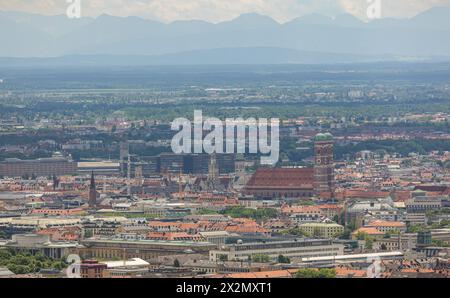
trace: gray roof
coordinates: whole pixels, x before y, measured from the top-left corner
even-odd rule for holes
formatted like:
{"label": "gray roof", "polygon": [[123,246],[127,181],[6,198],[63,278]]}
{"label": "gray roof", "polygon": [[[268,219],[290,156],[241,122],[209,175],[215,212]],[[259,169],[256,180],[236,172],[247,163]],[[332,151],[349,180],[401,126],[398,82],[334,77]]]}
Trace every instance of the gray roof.
{"label": "gray roof", "polygon": [[4,267],[0,267],[0,277],[6,277],[15,275],[15,274],[6,268]]}

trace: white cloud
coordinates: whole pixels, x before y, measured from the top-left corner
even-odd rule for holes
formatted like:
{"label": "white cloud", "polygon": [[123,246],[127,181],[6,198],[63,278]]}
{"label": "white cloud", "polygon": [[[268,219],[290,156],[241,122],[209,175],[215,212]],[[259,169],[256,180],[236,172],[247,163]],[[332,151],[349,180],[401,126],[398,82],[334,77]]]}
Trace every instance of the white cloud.
{"label": "white cloud", "polygon": [[[213,22],[217,22],[232,19],[244,13],[254,12],[270,16],[280,22],[284,22],[299,16],[315,12],[330,15],[336,15],[343,12],[348,12],[361,18],[366,18],[367,0],[82,0],[82,15],[87,16],[97,16],[103,13],[120,16],[134,15],[168,22],[178,20],[199,19]],[[382,17],[409,17],[434,6],[449,5],[450,0],[382,0]],[[0,10],[33,12],[47,15],[58,14],[64,14],[68,5],[66,0],[9,0],[0,2]]]}
{"label": "white cloud", "polygon": [[168,22],[176,20],[190,20],[194,19],[214,22],[218,22],[232,19],[244,13],[257,13],[270,16],[280,22],[284,22],[299,16],[319,11],[333,14],[341,12],[340,4],[335,0],[146,0],[133,0],[129,1],[117,0],[92,0],[85,4],[85,13],[91,15],[98,15],[100,11],[104,13],[123,16],[130,15],[135,15],[149,18],[153,18]]}
{"label": "white cloud", "polygon": [[[433,7],[442,6],[446,6],[450,5],[450,0],[381,0],[381,17],[403,18],[412,17],[416,15],[421,12],[425,11]],[[339,0],[344,10],[360,18],[365,19],[367,18],[367,14],[368,0]]]}

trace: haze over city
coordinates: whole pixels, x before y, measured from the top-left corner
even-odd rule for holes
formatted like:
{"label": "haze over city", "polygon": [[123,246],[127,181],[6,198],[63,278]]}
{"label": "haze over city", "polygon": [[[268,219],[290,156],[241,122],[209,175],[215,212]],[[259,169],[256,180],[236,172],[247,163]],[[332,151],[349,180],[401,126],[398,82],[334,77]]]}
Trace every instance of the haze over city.
{"label": "haze over city", "polygon": [[[144,279],[144,291],[118,282],[97,289],[120,287],[130,295],[152,293],[154,287],[178,294],[258,294],[291,295],[307,288],[317,289],[328,288],[335,293],[358,294],[372,289],[336,282],[343,290],[326,286],[330,279],[391,279],[449,278],[450,267],[450,1],[428,0],[335,0],[145,0],[113,1],[14,0],[0,2],[0,276],[12,280],[47,279],[54,284],[44,292],[66,293],[57,289],[69,279]],[[403,294],[420,286],[404,287],[394,283]],[[319,284],[302,283],[306,279],[320,279]],[[378,292],[391,290],[379,287]]]}
{"label": "haze over city", "polygon": [[[63,59],[67,63],[100,63],[106,59],[111,64],[120,63],[125,57],[111,57],[111,55],[146,56],[130,60],[140,60],[142,64],[294,64],[393,61],[449,60],[450,46],[448,35],[450,28],[450,6],[438,7],[435,1],[432,5],[423,5],[427,10],[416,9],[418,14],[413,17],[397,19],[387,18],[376,19],[366,22],[345,11],[335,10],[337,16],[329,17],[321,14],[319,8],[313,13],[294,18],[282,24],[256,10],[236,16],[230,20],[217,23],[210,23],[202,21],[176,21],[168,24],[157,21],[135,17],[119,17],[102,13],[94,18],[84,17],[71,19],[64,15],[44,16],[18,12],[0,11],[0,35],[4,42],[0,52],[0,57],[55,57],[75,55],[107,55],[96,59],[82,57]],[[5,60],[6,65],[22,62],[14,60]],[[388,5],[382,2],[381,11],[388,11]],[[57,61],[41,61],[41,63],[61,63]],[[83,12],[90,11],[84,7]]]}

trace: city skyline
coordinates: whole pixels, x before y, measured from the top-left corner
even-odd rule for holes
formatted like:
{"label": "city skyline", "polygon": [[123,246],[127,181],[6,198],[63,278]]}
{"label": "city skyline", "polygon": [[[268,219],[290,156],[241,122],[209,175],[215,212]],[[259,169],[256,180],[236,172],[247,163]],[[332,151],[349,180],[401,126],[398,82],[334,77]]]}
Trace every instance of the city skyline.
{"label": "city skyline", "polygon": [[[450,278],[450,0],[136,0],[16,0],[0,2],[0,231],[0,276],[14,281],[28,279],[110,279],[127,294],[152,292],[154,285],[168,293],[213,295],[220,293],[270,294],[301,293],[304,288],[328,288],[326,279],[384,278],[389,279]],[[364,284],[335,282],[344,288],[332,292],[351,295],[369,289]],[[38,293],[54,292],[60,296],[72,288],[57,280]],[[139,291],[125,280],[144,279],[145,290]],[[316,284],[302,285],[301,279],[322,279]],[[393,281],[404,297],[406,288]]]}

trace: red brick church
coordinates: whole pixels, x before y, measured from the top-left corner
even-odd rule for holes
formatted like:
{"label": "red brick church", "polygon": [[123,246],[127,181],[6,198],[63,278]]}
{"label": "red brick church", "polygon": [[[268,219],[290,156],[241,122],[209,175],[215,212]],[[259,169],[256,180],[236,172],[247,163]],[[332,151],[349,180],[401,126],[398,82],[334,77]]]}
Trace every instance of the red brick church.
{"label": "red brick church", "polygon": [[317,134],[314,139],[314,152],[315,160],[314,167],[310,168],[259,168],[253,175],[247,184],[243,191],[245,195],[252,195],[258,198],[306,198],[314,196],[329,198],[333,196],[335,188],[334,171],[333,146],[334,143],[332,134]]}

